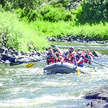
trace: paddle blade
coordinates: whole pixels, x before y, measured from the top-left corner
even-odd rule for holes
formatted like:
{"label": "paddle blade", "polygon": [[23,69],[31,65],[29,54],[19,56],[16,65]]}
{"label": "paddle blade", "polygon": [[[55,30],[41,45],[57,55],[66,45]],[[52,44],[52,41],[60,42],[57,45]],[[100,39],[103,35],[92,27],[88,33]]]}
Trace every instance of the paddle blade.
{"label": "paddle blade", "polygon": [[77,74],[80,74],[80,71],[77,67]]}
{"label": "paddle blade", "polygon": [[25,66],[28,68],[32,67],[33,65],[37,63],[38,62],[33,62],[35,63],[31,63]]}
{"label": "paddle blade", "polygon": [[94,71],[97,72],[95,68],[94,67]]}

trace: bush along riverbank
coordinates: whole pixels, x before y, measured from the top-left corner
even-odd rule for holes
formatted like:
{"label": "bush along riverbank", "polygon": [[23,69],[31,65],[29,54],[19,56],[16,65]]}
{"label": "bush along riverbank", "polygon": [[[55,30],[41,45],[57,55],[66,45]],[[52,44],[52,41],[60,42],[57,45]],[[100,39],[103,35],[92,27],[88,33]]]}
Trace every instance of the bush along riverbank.
{"label": "bush along riverbank", "polygon": [[31,49],[42,50],[40,51],[44,50],[45,47],[49,45],[49,42],[48,42],[46,37],[49,37],[48,40],[53,41],[72,42],[86,42],[88,43],[93,42],[107,44],[108,36],[108,25],[107,21],[104,25],[103,23],[88,25],[90,24],[80,25],[75,25],[75,23],[71,21],[64,21],[52,22],[40,20],[38,21],[28,22],[26,19],[20,20],[15,13],[13,14],[10,12],[0,12],[0,15],[4,17],[0,17],[0,44],[5,46],[8,47],[12,47],[20,51],[28,51]]}
{"label": "bush along riverbank", "polygon": [[85,41],[90,42],[90,40],[99,41],[103,41],[108,40],[108,20],[107,22],[108,16],[107,11],[108,11],[107,7],[108,3],[104,0],[100,1],[93,1],[69,0],[55,0],[57,1],[51,0],[31,0],[34,2],[26,1],[22,1],[21,4],[16,0],[14,1],[6,1],[0,2],[0,17],[1,15],[0,19],[0,44],[5,46],[8,47],[13,47],[17,50],[22,51],[29,51],[29,46],[32,49],[40,50],[44,50],[45,47],[49,45],[48,41],[47,41],[46,37],[54,37],[54,36],[60,39],[61,38],[63,42],[66,35],[69,38],[65,40],[72,41],[72,39],[75,39],[82,42]]}

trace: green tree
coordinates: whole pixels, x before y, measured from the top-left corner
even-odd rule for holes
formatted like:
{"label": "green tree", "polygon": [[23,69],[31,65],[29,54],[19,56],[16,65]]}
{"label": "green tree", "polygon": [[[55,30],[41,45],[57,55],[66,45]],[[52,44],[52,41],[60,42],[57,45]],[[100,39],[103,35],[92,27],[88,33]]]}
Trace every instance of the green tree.
{"label": "green tree", "polygon": [[[78,8],[77,12],[76,17],[81,24],[82,22],[82,24],[87,22],[90,23],[99,23],[101,21],[107,21],[108,19],[107,20],[108,16],[108,1],[104,0],[82,0],[82,3],[80,7],[81,7],[83,8]],[[80,10],[81,9],[83,10]]]}
{"label": "green tree", "polygon": [[33,9],[37,9],[40,5],[40,3],[41,5],[44,0],[1,0],[0,3],[0,5],[1,3],[3,7],[10,6],[6,4],[10,4],[11,8],[15,8],[13,9],[19,8],[24,9],[22,8]]}

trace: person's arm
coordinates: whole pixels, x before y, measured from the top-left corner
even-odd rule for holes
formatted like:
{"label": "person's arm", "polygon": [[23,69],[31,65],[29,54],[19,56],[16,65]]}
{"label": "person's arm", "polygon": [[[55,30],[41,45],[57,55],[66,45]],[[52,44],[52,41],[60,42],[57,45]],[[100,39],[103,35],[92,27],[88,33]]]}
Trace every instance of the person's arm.
{"label": "person's arm", "polygon": [[77,54],[74,50],[74,52],[72,52],[72,56],[73,58],[77,56]]}
{"label": "person's arm", "polygon": [[57,60],[58,60],[58,58],[55,53],[53,53],[53,57]]}
{"label": "person's arm", "polygon": [[47,54],[44,58],[45,61],[50,55],[50,53],[47,53]]}
{"label": "person's arm", "polygon": [[65,54],[65,57],[68,53],[67,51]]}
{"label": "person's arm", "polygon": [[90,59],[93,60],[92,54],[91,56],[90,54]]}
{"label": "person's arm", "polygon": [[64,58],[61,56],[60,55],[61,61],[62,62],[64,62]]}
{"label": "person's arm", "polygon": [[77,64],[81,62],[83,59],[83,57],[79,57],[81,58],[76,62]]}

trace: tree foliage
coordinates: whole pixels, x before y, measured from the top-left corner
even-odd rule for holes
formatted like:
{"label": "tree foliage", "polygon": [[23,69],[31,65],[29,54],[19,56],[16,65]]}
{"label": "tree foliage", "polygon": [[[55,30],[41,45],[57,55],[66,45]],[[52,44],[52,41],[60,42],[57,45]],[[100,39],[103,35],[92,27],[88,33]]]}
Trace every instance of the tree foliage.
{"label": "tree foliage", "polygon": [[63,7],[65,7],[71,2],[76,0],[57,0],[51,3],[53,6],[57,6],[58,4],[62,4]]}
{"label": "tree foliage", "polygon": [[60,7],[55,7],[54,9],[54,7],[50,5],[47,5],[40,10],[40,14],[42,15],[43,20],[46,20],[51,22],[55,22],[56,20],[56,22],[60,20],[69,21],[67,20],[72,20],[72,15],[70,11],[66,10],[65,9],[64,7],[58,8]]}
{"label": "tree foliage", "polygon": [[30,9],[36,9],[41,5],[44,0],[0,0],[0,5],[1,3],[3,7],[7,10],[8,10],[10,6],[11,10],[12,8],[16,9],[17,8],[21,8],[21,9],[25,8]]}
{"label": "tree foliage", "polygon": [[[75,20],[76,22],[76,24],[95,23],[99,23],[101,20],[104,24],[105,21],[108,21],[108,0],[0,0],[0,4],[2,4],[2,7],[6,10],[19,9],[20,7],[20,18],[26,17],[28,21],[34,21],[38,19],[43,20],[45,20],[53,22],[61,20],[67,21],[71,20],[71,21]],[[70,3],[76,2],[77,1],[81,1],[81,2],[77,9],[74,11],[77,11],[73,14],[72,10],[70,11],[66,10],[66,6]],[[45,5],[48,3],[50,5]],[[45,1],[46,4],[44,4]],[[42,5],[43,2],[44,5]]]}
{"label": "tree foliage", "polygon": [[79,22],[83,24],[84,23],[88,22],[91,23],[89,22],[94,23],[99,23],[101,21],[108,21],[108,1],[104,0],[83,0],[82,3],[82,5],[78,8],[76,16]]}
{"label": "tree foliage", "polygon": [[16,12],[20,14],[20,18],[26,18],[30,23],[30,21],[34,21],[38,19],[38,20],[42,20],[52,22],[57,22],[61,20],[68,21],[73,20],[73,17],[70,11],[69,10],[65,10],[65,9],[63,6],[62,8],[54,7],[50,5],[47,5],[43,7],[39,10],[26,9],[26,8],[18,10],[18,11]]}

